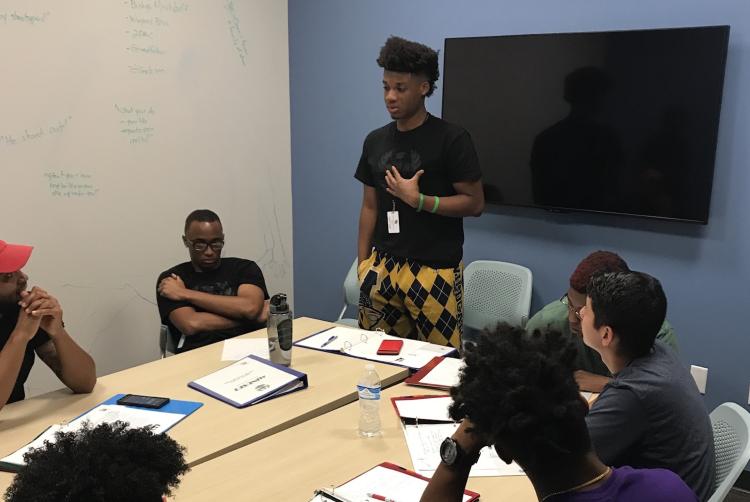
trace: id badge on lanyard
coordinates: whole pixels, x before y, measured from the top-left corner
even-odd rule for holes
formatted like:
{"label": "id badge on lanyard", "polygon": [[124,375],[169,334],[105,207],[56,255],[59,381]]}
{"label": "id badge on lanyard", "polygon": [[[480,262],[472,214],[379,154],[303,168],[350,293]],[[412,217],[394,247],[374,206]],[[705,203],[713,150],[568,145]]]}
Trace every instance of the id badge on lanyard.
{"label": "id badge on lanyard", "polygon": [[388,233],[392,234],[396,234],[400,233],[399,218],[399,214],[395,207],[395,199],[392,203],[392,210],[387,212]]}

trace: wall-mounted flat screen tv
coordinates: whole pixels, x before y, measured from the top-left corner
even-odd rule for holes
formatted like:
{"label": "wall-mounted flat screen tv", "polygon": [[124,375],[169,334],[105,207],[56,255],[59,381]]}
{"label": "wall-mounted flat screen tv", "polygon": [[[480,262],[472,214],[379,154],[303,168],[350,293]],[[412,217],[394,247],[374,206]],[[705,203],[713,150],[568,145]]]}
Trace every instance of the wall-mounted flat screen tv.
{"label": "wall-mounted flat screen tv", "polygon": [[494,204],[622,214],[704,223],[708,221],[730,26],[459,38],[445,40],[442,117],[467,129],[472,135],[480,158],[487,201]]}

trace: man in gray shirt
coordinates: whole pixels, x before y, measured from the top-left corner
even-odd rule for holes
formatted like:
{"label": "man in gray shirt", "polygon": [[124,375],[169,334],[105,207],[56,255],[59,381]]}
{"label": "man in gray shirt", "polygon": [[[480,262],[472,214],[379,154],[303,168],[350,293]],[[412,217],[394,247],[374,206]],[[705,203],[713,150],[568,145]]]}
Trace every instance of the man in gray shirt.
{"label": "man in gray shirt", "polygon": [[667,468],[678,474],[696,493],[701,500],[707,500],[713,491],[715,464],[712,427],[702,399],[692,378],[675,353],[655,338],[665,318],[667,301],[659,281],[647,274],[636,272],[619,272],[594,276],[588,284],[586,303],[579,313],[584,343],[598,352],[613,376],[591,408],[586,420],[596,453],[607,464],[616,466],[627,465],[638,468]]}

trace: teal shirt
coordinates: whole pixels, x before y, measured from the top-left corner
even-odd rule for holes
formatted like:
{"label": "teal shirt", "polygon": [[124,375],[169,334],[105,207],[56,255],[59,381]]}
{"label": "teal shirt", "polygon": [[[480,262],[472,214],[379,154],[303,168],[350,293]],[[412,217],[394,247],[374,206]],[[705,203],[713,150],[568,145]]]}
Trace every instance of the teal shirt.
{"label": "teal shirt", "polygon": [[[568,318],[568,307],[558,300],[556,300],[541,309],[527,322],[526,329],[529,334],[535,330],[550,329],[561,333],[573,341],[577,348],[578,353],[574,368],[605,376],[611,376],[607,368],[602,361],[600,355],[594,350],[584,344],[581,337],[573,334],[570,329]],[[677,341],[673,329],[666,319],[657,334],[656,339],[660,340],[678,352]]]}

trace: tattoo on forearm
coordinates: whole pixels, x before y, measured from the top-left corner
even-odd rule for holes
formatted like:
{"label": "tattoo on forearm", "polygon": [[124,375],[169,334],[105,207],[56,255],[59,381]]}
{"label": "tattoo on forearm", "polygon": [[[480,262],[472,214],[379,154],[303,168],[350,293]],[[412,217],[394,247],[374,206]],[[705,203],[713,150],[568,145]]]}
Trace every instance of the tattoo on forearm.
{"label": "tattoo on forearm", "polygon": [[61,362],[55,346],[53,342],[50,341],[36,349],[36,353],[59,378],[62,378],[62,364]]}

